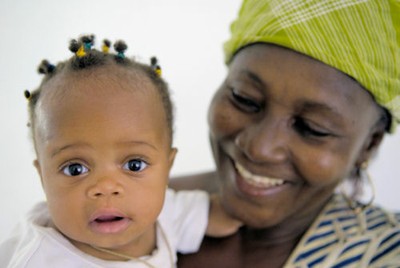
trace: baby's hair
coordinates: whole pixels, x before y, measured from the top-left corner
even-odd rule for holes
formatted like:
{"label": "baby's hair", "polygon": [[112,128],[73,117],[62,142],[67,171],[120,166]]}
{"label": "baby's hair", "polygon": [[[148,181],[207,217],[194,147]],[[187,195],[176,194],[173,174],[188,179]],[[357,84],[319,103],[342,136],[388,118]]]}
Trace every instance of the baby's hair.
{"label": "baby's hair", "polygon": [[158,63],[158,59],[155,57],[151,57],[151,67],[155,73],[159,76],[161,76],[161,68]]}
{"label": "baby's hair", "polygon": [[[148,77],[157,90],[161,97],[167,120],[171,142],[173,133],[173,106],[170,97],[168,86],[161,76],[161,70],[155,57],[151,57],[150,65],[139,62],[134,59],[125,56],[125,52],[128,47],[124,41],[118,40],[114,45],[115,53],[109,53],[111,46],[111,42],[107,39],[103,40],[102,51],[93,48],[95,39],[94,35],[84,35],[77,39],[72,39],[69,44],[69,49],[75,55],[65,61],[60,62],[56,65],[52,64],[47,60],[42,61],[38,68],[38,73],[45,75],[40,85],[35,91],[24,90],[24,96],[29,102],[28,108],[30,121],[28,125],[31,127],[31,133],[34,139],[35,113],[35,108],[41,96],[43,86],[55,76],[61,73],[79,71],[85,69],[94,68],[102,66],[110,66],[116,64],[125,68],[138,71]],[[158,66],[159,71],[155,68],[154,63]]]}
{"label": "baby's hair", "polygon": [[124,41],[120,40],[119,40],[114,44],[114,48],[116,52],[117,50],[116,61],[119,62],[123,62],[123,61],[125,58],[125,52],[127,48],[127,46]]}
{"label": "baby's hair", "polygon": [[49,74],[53,72],[55,68],[55,66],[51,64],[46,60],[43,60],[39,66],[38,68],[38,72],[42,74]]}

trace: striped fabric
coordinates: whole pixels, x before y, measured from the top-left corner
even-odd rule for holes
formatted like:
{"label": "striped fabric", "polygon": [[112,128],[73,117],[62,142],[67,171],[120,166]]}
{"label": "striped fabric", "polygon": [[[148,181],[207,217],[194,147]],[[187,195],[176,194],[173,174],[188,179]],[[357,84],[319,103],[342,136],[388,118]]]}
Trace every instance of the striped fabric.
{"label": "striped fabric", "polygon": [[378,267],[400,267],[400,214],[395,214],[389,213],[377,207],[371,207],[367,209],[359,215],[355,214],[341,195],[335,195],[318,218],[304,236],[284,267],[292,267],[299,268],[308,267],[325,268]]}
{"label": "striped fabric", "polygon": [[356,79],[359,83],[373,94],[377,102],[388,109],[394,118],[391,130],[394,131],[396,124],[400,122],[400,0],[244,0],[238,18],[231,25],[231,38],[224,45],[227,64],[229,63],[235,53],[241,48],[250,44],[260,42],[271,43],[286,47],[310,56],[338,69]]}

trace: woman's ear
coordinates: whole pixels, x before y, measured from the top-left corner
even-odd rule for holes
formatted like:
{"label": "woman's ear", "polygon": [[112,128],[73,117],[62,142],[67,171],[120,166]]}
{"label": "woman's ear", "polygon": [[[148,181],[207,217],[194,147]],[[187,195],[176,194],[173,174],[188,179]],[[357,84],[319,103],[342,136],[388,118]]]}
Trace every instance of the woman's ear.
{"label": "woman's ear", "polygon": [[359,168],[363,163],[367,162],[376,154],[377,150],[382,142],[385,134],[385,127],[380,124],[378,124],[370,133],[366,140],[361,153],[358,160],[356,164]]}

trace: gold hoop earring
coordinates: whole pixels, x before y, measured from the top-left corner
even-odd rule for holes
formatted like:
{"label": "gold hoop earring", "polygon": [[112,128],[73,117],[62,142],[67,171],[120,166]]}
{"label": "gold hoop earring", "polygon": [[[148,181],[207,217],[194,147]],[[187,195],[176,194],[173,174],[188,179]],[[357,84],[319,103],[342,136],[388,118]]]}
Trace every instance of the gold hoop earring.
{"label": "gold hoop earring", "polygon": [[346,195],[343,189],[343,183],[341,189],[342,194],[346,200],[346,201],[351,209],[357,214],[359,214],[363,212],[366,208],[370,207],[375,199],[376,193],[375,187],[373,183],[373,181],[367,170],[368,166],[368,161],[364,161],[361,165],[359,169],[360,171],[360,176],[362,180],[365,176],[371,188],[371,197],[369,201],[365,203],[362,203],[352,199]]}

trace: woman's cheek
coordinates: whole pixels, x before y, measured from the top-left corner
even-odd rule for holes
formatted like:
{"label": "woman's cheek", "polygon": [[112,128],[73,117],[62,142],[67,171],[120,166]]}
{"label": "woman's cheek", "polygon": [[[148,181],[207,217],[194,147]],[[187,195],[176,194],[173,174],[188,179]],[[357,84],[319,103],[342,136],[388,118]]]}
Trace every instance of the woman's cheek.
{"label": "woman's cheek", "polygon": [[237,118],[235,110],[232,107],[228,100],[222,100],[216,97],[213,101],[210,107],[208,117],[209,127],[212,135],[218,137],[229,135],[235,132],[238,127],[236,122],[238,118]]}
{"label": "woman's cheek", "polygon": [[315,152],[313,153],[309,152],[308,157],[301,158],[308,163],[298,164],[299,171],[303,173],[302,176],[306,178],[308,183],[313,186],[323,186],[336,184],[340,183],[342,179],[347,174],[347,168],[343,165],[347,165],[339,157],[331,154],[326,152]]}

